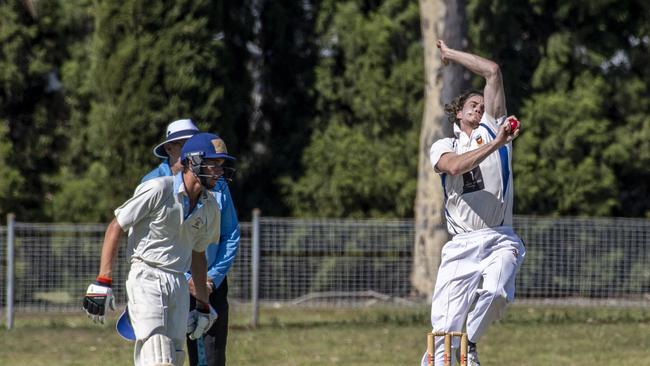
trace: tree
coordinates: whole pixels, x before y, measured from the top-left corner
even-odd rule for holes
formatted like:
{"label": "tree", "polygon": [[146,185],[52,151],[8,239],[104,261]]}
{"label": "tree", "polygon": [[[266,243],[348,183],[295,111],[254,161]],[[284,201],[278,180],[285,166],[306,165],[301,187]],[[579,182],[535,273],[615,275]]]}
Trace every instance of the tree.
{"label": "tree", "polygon": [[648,40],[649,24],[645,15],[650,13],[649,3],[638,0],[558,3],[553,1],[526,2],[508,1],[497,6],[492,1],[472,0],[468,5],[472,43],[484,52],[489,52],[503,67],[509,112],[521,115],[523,123],[522,136],[514,142],[515,212],[542,215],[650,216],[650,197],[647,185],[638,183],[650,180],[650,118],[649,88],[650,72],[647,67],[650,44]]}
{"label": "tree", "polygon": [[[238,63],[246,67],[243,71],[250,81],[245,100],[232,100],[233,104],[247,111],[238,131],[239,150],[238,173],[231,186],[235,186],[236,201],[241,213],[240,217],[246,217],[253,208],[260,208],[265,215],[285,216],[289,213],[287,205],[282,201],[282,181],[288,177],[297,177],[302,174],[301,157],[311,132],[311,120],[315,113],[314,74],[318,53],[314,31],[317,8],[314,1],[270,0],[250,0],[250,21],[242,24],[248,33],[247,48],[251,51],[247,54],[248,62],[244,63],[239,58]],[[232,94],[234,83],[228,86],[228,95]]]}
{"label": "tree", "polygon": [[33,1],[3,2],[0,6],[0,89],[0,119],[3,125],[0,129],[0,155],[4,168],[0,212],[4,214],[10,211],[15,212],[19,220],[50,220],[48,207],[50,199],[56,188],[52,180],[63,157],[61,153],[69,140],[65,126],[70,110],[64,102],[65,90],[60,80],[62,66],[69,57],[71,48],[86,37],[88,33],[80,30],[84,21],[70,16],[67,10],[74,8],[87,9],[83,0],[77,0],[68,2],[58,1],[39,2]]}
{"label": "tree", "polygon": [[413,268],[411,278],[414,294],[419,295],[431,295],[434,286],[442,247],[448,239],[448,235],[444,218],[444,198],[438,176],[433,170],[429,158],[429,150],[434,141],[442,137],[452,135],[452,126],[448,121],[444,112],[444,103],[449,102],[467,86],[467,78],[463,77],[464,70],[458,65],[443,67],[436,45],[437,39],[443,39],[452,48],[462,48],[466,42],[466,29],[463,2],[448,1],[420,0],[421,29],[424,48],[425,80],[425,104],[420,135],[420,147],[418,151],[418,166],[417,193],[415,203],[415,243],[413,257]]}
{"label": "tree", "polygon": [[285,194],[293,215],[300,216],[359,217],[409,217],[412,212],[416,173],[414,157],[416,153],[422,94],[421,48],[419,41],[417,5],[409,1],[395,0],[368,2],[331,0],[321,2],[316,28],[321,46],[319,63],[315,70],[316,116],[311,122],[314,131],[302,158],[303,175],[295,179],[288,177],[284,182]]}
{"label": "tree", "polygon": [[[200,128],[211,131],[221,115],[220,104],[223,98],[224,71],[220,63],[224,53],[223,40],[219,35],[222,30],[221,6],[211,1],[166,1],[150,4],[140,1],[132,0],[120,3],[101,1],[96,4],[95,30],[92,45],[92,61],[88,75],[88,91],[85,96],[91,100],[87,116],[81,116],[87,123],[78,132],[77,139],[71,143],[80,158],[62,166],[59,182],[60,188],[53,201],[54,215],[58,220],[85,221],[104,221],[112,216],[112,209],[129,197],[143,174],[159,162],[152,154],[152,149],[161,139],[166,125],[175,118],[190,117],[197,121]],[[229,132],[231,127],[221,125],[219,130]]]}

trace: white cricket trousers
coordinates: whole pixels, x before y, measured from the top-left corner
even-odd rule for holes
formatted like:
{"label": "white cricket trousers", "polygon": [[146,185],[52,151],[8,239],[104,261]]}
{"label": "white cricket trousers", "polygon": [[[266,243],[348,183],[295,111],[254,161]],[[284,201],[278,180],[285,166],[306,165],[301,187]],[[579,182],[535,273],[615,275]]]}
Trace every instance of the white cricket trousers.
{"label": "white cricket trousers", "polygon": [[[433,331],[463,331],[465,323],[469,341],[476,343],[485,332],[490,324],[502,316],[508,303],[514,301],[515,287],[515,276],[525,256],[525,248],[520,238],[516,235],[511,227],[501,226],[456,235],[443,246],[440,265],[432,298],[431,319]],[[444,337],[436,337],[435,365],[443,365]],[[459,348],[459,339],[455,338],[452,344],[454,349]],[[426,351],[421,361],[422,366],[427,366]],[[455,358],[455,350],[452,354],[452,365]]]}
{"label": "white cricket trousers", "polygon": [[148,265],[143,262],[133,262],[126,283],[129,314],[136,338],[134,353],[134,362],[136,366],[140,365],[140,353],[143,345],[153,334],[163,334],[172,340],[177,351],[183,351],[185,342],[189,309],[189,288],[184,274],[166,272]]}

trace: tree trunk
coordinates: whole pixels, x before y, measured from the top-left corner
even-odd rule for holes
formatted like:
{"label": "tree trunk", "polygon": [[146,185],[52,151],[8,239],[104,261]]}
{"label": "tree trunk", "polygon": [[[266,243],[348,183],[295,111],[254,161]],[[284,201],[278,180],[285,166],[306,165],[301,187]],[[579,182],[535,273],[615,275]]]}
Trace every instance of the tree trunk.
{"label": "tree trunk", "polygon": [[436,44],[438,39],[443,39],[450,48],[466,49],[466,37],[465,0],[420,0],[421,29],[424,47],[425,77],[425,104],[420,137],[418,167],[418,177],[415,207],[415,243],[411,281],[414,296],[430,296],[433,290],[440,261],[441,248],[449,238],[444,217],[444,198],[440,179],[431,166],[429,158],[429,151],[433,142],[441,137],[452,136],[453,130],[444,113],[444,104],[449,102],[467,86],[469,77],[463,68],[455,64],[443,67]]}

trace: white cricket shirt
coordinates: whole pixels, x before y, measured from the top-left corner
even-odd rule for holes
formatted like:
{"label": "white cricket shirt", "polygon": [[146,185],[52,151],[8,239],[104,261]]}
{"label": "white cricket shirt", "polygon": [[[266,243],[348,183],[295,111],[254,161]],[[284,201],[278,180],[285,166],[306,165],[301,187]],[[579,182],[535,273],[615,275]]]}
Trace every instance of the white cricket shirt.
{"label": "white cricket shirt", "polygon": [[451,235],[470,232],[477,230],[501,226],[512,226],[513,187],[511,163],[512,151],[512,144],[508,143],[488,156],[474,169],[461,175],[453,176],[437,171],[435,167],[443,153],[454,152],[459,155],[475,149],[494,140],[498,131],[498,125],[496,120],[484,113],[478,128],[474,129],[470,137],[455,127],[456,137],[440,139],[433,144],[430,150],[430,160],[434,170],[440,174],[445,198],[445,212],[448,230]]}
{"label": "white cricket shirt", "polygon": [[190,269],[192,251],[203,252],[210,243],[219,241],[220,229],[220,211],[217,203],[212,195],[204,189],[194,210],[189,214],[184,212],[184,201],[187,197],[182,180],[182,173],[173,176],[169,176],[152,179],[142,183],[136,189],[134,195],[121,206],[114,211],[117,221],[124,231],[129,230],[127,254],[131,261],[142,261],[151,266],[170,272],[183,274]]}

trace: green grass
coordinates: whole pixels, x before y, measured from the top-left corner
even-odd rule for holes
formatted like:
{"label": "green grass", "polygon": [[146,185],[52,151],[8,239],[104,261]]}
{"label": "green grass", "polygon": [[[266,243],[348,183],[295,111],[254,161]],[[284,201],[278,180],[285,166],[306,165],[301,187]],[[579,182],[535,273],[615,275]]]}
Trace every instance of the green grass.
{"label": "green grass", "polygon": [[[248,327],[249,313],[244,307],[232,312],[228,346],[228,364],[236,365],[417,365],[426,345],[426,333],[428,329],[428,309],[381,308],[344,310],[293,308],[263,308],[260,314],[260,325],[256,330]],[[504,320],[492,326],[478,346],[483,366],[498,365],[503,366],[518,365],[539,366],[560,365],[567,366],[650,365],[650,309],[579,309],[512,307]],[[0,333],[0,365],[132,365],[132,344],[121,340],[113,329],[117,314],[113,313],[107,326],[97,326],[84,317],[74,314],[18,314],[13,331],[7,331],[3,324]]]}

